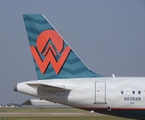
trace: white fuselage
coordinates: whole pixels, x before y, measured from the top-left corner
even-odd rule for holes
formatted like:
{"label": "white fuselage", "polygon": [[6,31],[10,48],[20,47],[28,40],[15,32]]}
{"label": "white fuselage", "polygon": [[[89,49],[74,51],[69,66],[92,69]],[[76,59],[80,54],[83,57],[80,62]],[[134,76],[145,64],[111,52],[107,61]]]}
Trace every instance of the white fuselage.
{"label": "white fuselage", "polygon": [[[33,81],[18,83],[17,86],[17,91],[26,94],[40,98],[50,101],[59,103],[79,108],[91,110],[100,110],[102,109],[111,111],[112,110],[145,110],[145,78],[143,77],[113,77],[115,78],[109,77],[101,77],[99,78],[92,78],[72,79],[61,79],[43,80]],[[39,84],[43,83],[43,84],[62,87],[66,89],[70,89],[70,91],[60,91],[62,92],[56,91],[42,91],[40,90],[36,87],[32,87],[26,84],[31,84],[29,83],[35,84]]]}

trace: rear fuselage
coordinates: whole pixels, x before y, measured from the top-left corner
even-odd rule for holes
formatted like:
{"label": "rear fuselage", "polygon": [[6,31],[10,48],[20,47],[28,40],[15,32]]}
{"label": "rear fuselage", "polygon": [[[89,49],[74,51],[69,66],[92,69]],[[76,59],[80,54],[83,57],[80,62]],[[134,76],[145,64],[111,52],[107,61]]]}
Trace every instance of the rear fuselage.
{"label": "rear fuselage", "polygon": [[[94,78],[74,79],[64,79],[44,80],[32,81],[20,83],[17,84],[17,91],[44,99],[54,102],[56,102],[64,104],[71,106],[82,108],[89,108],[93,110],[98,109],[106,109],[110,108],[110,110],[117,109],[145,109],[145,99],[144,101],[145,95],[145,78],[141,77],[134,77],[136,78],[131,77],[115,78],[101,77],[103,78]],[[26,84],[28,84],[29,83],[41,83],[49,85],[58,86],[62,86],[67,89],[71,89],[71,91],[54,92],[52,91],[42,91],[36,88],[33,88]]]}

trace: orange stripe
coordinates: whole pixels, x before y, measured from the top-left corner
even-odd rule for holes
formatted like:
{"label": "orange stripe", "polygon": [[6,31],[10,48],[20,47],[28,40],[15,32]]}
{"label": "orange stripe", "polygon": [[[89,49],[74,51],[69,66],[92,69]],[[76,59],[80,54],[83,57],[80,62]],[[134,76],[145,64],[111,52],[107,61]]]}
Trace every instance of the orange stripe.
{"label": "orange stripe", "polygon": [[53,53],[56,57],[57,54],[51,44],[50,43],[44,52],[43,55],[46,56],[50,48],[51,51],[52,50]]}

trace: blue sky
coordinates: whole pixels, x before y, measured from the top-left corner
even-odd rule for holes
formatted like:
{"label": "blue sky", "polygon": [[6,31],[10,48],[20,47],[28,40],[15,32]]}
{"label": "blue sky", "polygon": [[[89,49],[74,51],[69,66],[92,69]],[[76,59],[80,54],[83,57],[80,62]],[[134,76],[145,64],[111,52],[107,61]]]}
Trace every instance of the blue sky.
{"label": "blue sky", "polygon": [[89,0],[77,0],[73,1],[63,0],[24,0],[12,0],[14,1],[6,0],[1,0],[0,3],[0,70],[0,78],[1,82],[0,87],[0,104],[6,104],[11,102],[16,103],[21,103],[28,99],[32,98],[32,97],[22,94],[13,91],[13,87],[15,83],[37,79],[31,54],[30,53],[29,45],[22,17],[22,14],[33,13],[37,13],[44,14],[46,17],[59,32],[67,42],[87,65],[91,69],[95,72],[105,76],[109,76],[113,73],[117,76],[145,76],[145,9],[145,0]]}

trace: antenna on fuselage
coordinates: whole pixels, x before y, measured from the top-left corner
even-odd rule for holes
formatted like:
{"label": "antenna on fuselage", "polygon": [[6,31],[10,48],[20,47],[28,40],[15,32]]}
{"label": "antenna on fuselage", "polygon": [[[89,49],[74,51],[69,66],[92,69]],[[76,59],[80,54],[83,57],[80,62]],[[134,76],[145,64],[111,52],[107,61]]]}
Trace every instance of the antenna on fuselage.
{"label": "antenna on fuselage", "polygon": [[112,77],[115,77],[115,74],[112,74]]}

